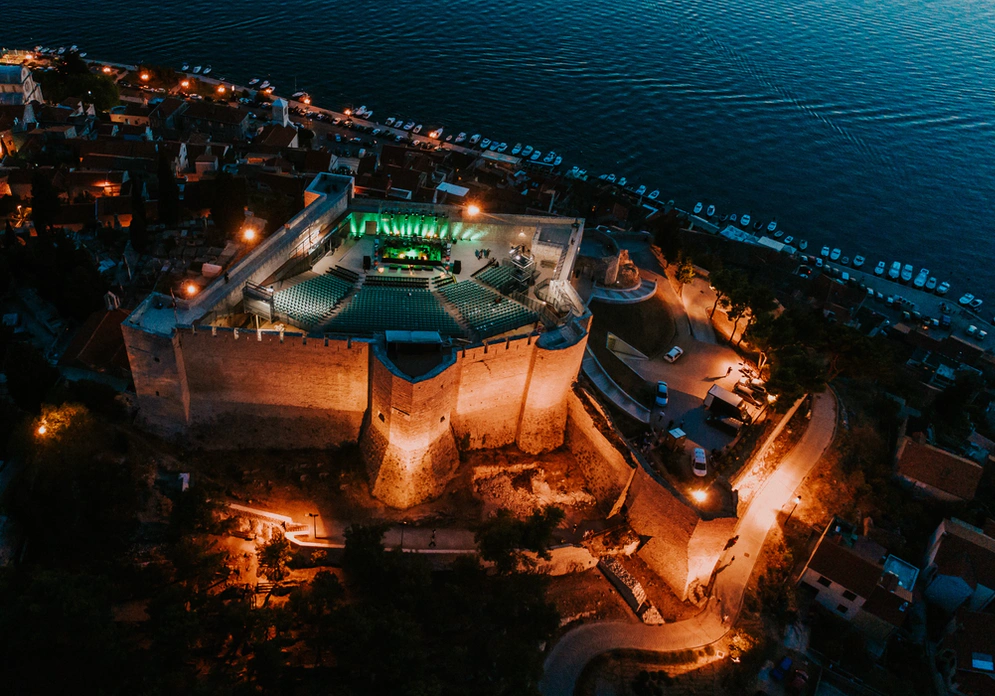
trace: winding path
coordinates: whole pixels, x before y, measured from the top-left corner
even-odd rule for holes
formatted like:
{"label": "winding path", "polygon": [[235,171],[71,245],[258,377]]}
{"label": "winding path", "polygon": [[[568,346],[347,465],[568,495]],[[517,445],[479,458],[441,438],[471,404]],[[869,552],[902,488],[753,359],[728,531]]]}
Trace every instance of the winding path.
{"label": "winding path", "polygon": [[661,626],[616,622],[597,622],[582,625],[563,636],[547,657],[540,687],[543,696],[572,696],[577,682],[585,665],[599,654],[616,649],[634,649],[663,652],[695,648],[715,642],[729,631],[741,609],[745,590],[767,535],[777,520],[777,515],[791,500],[796,489],[809,474],[833,440],[836,421],[836,402],[832,392],[828,391],[815,397],[811,421],[804,435],[769,478],[741,518],[737,528],[740,541],[720,559],[712,596],[701,613],[687,620]]}

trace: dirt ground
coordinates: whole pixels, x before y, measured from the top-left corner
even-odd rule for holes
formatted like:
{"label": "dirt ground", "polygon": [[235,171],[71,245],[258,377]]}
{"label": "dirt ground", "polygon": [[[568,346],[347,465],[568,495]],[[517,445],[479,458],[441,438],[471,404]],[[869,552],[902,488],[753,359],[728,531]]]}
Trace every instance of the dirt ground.
{"label": "dirt ground", "polygon": [[634,555],[629,557],[623,556],[618,557],[623,567],[639,581],[643,587],[650,602],[655,606],[665,622],[670,623],[686,619],[698,612],[699,608],[692,604],[681,601],[669,586],[656,575],[642,559]]}
{"label": "dirt ground", "polygon": [[555,604],[561,616],[561,627],[565,629],[568,625],[586,621],[601,620],[638,621],[637,617],[598,568],[592,568],[580,573],[551,577],[547,597],[551,601]]}

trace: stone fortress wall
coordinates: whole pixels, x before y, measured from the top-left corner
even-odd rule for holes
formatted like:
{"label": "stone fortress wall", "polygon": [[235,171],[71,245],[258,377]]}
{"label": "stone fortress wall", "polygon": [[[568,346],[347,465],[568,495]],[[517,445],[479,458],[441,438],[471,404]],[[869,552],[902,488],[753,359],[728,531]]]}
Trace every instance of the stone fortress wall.
{"label": "stone fortress wall", "polygon": [[541,335],[521,336],[467,349],[454,349],[451,356],[429,374],[414,379],[395,368],[376,341],[214,327],[179,327],[171,337],[147,332],[123,324],[144,428],[209,449],[273,447],[290,449],[334,446],[358,440],[368,463],[373,495],[395,507],[408,507],[438,495],[455,473],[459,460],[457,443],[468,449],[492,448],[515,443],[524,451],[538,453],[562,446],[567,418],[567,398],[580,367],[587,336],[564,347],[544,347]]}

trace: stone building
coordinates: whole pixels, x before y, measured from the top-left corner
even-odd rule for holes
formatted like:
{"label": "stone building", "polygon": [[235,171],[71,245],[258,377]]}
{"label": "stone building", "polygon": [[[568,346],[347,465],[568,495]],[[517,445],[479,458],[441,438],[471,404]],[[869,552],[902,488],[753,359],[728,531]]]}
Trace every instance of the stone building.
{"label": "stone building", "polygon": [[354,201],[352,178],[321,173],[305,192],[306,209],[215,280],[192,279],[171,296],[152,294],[126,320],[123,327],[139,401],[141,422],[149,429],[205,447],[310,448],[359,441],[374,496],[395,507],[408,507],[438,495],[457,471],[460,450],[514,445],[535,454],[564,444],[569,396],[583,357],[590,316],[568,282],[584,227],[573,219],[529,216],[468,215],[460,208],[437,206],[384,210],[381,203]]}

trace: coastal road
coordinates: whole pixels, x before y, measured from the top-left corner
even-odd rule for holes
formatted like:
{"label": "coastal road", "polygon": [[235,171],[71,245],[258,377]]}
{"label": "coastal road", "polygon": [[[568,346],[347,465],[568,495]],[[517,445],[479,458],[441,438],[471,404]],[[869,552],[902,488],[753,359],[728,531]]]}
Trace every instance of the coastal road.
{"label": "coastal road", "polygon": [[812,419],[806,432],[767,481],[741,518],[736,531],[740,540],[720,558],[712,595],[702,612],[687,620],[661,626],[616,622],[596,622],[582,625],[563,636],[547,657],[540,689],[544,696],[572,696],[578,679],[587,663],[604,652],[620,649],[633,649],[660,652],[697,648],[718,641],[730,630],[742,606],[745,590],[768,533],[793,496],[794,492],[815,466],[834,438],[836,419],[836,402],[831,390],[815,397]]}

